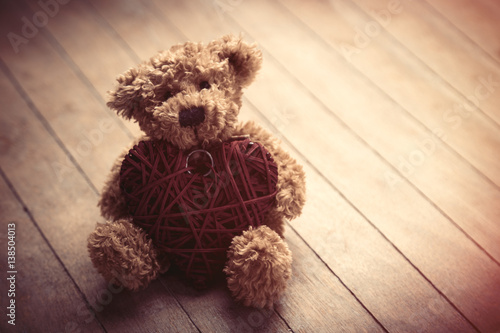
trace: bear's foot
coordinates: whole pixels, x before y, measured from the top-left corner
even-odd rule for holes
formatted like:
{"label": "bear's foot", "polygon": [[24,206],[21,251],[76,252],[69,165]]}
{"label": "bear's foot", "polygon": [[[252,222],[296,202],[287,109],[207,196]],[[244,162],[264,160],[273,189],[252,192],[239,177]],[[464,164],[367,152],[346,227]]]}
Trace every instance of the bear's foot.
{"label": "bear's foot", "polygon": [[231,245],[228,251],[228,261],[224,270],[227,275],[228,286],[236,300],[242,301],[244,305],[261,308],[265,307],[270,308],[273,304],[280,296],[286,288],[286,282],[291,276],[291,267],[292,257],[287,245],[279,235],[268,227],[264,225],[254,229],[251,227],[240,236],[234,237]]}
{"label": "bear's foot", "polygon": [[122,219],[113,222],[109,222],[105,224],[98,224],[96,228],[90,235],[88,239],[88,248],[91,259],[98,272],[102,274],[106,280],[130,290],[136,290],[146,287],[152,280],[156,279],[161,270],[158,254],[153,245],[152,240],[147,237],[146,233],[126,219]]}

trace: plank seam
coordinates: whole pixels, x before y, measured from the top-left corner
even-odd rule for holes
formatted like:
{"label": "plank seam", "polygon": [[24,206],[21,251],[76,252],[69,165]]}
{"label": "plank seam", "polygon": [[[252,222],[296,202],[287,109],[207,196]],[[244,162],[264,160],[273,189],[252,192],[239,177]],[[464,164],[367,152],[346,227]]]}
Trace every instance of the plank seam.
{"label": "plank seam", "polygon": [[[152,14],[158,19],[162,21],[167,23],[175,32],[176,35],[186,41],[190,39],[176,26],[176,25],[172,23],[168,17],[168,15],[163,14],[163,9],[157,7],[154,1],[148,1],[147,4],[145,2],[144,4],[148,9],[149,5],[153,10],[150,9]],[[164,15],[160,15],[160,13],[162,14]]]}
{"label": "plank seam", "polygon": [[[326,113],[331,116],[343,126],[347,130],[351,133],[362,143],[370,149],[373,153],[377,155],[382,162],[388,166],[403,179],[423,197],[428,202],[433,206],[453,225],[477,246],[489,258],[500,267],[500,262],[497,260],[471,236],[440,208],[413,183],[375,149],[327,106],[312,92],[304,85],[273,56],[267,52],[276,64],[280,66],[287,75],[295,79],[293,80],[304,88],[315,101],[322,106]],[[446,148],[452,153],[457,155],[461,160],[472,168],[479,176],[483,177],[486,181],[499,190],[500,187],[465,159],[445,142],[439,139]],[[377,85],[356,68],[348,64],[356,73],[376,88],[391,101],[412,118],[415,118],[409,112],[395,101],[388,95]],[[332,48],[306,24],[292,13],[284,6],[280,4],[283,8],[296,18],[305,28],[314,34],[317,40],[319,39],[322,45],[330,50]],[[426,126],[416,119],[417,124],[428,130]],[[341,58],[335,50],[333,50],[336,55]]]}
{"label": "plank seam", "polygon": [[117,41],[120,46],[127,54],[132,60],[138,64],[142,62],[142,61],[129,45],[109,23],[105,19],[99,12],[92,3],[88,0],[86,0],[85,3],[96,18],[101,26],[106,30],[108,30],[109,35]]}
{"label": "plank seam", "polygon": [[[389,332],[381,322],[377,318],[368,308],[357,296],[344,282],[333,270],[321,257],[309,244],[297,231],[287,220],[288,227],[292,229],[295,234],[300,238],[313,253],[322,263],[332,274],[339,282],[354,298],[360,305],[385,332]],[[338,191],[335,188],[333,189]]]}
{"label": "plank seam", "polygon": [[[287,221],[287,225],[291,228],[306,245],[320,260],[327,268],[351,294],[356,300],[367,312],[381,327],[384,331],[388,332],[387,330],[376,317],[364,304],[355,294],[343,281],[315,251],[309,244],[296,230],[291,224],[291,223]],[[306,157],[291,144],[286,137],[282,136],[281,135],[281,139],[300,157],[302,161],[310,166],[335,192],[339,194],[339,196],[358,212],[359,211],[350,200],[347,199],[344,194],[325,177]],[[253,109],[265,119],[268,120],[263,113],[254,105],[248,100],[248,103],[252,109]],[[268,126],[273,128],[273,132],[279,132],[271,123],[266,121],[266,123]],[[366,219],[363,214],[362,216]],[[372,227],[374,226],[370,224]],[[377,231],[379,230],[375,228]]]}
{"label": "plank seam", "polygon": [[[102,97],[94,86],[76,63],[74,62],[66,51],[49,30],[50,29],[46,27],[45,29],[40,29],[40,32],[51,46],[59,55],[62,59],[75,74],[80,80],[87,88],[100,104],[104,106],[104,110],[110,115],[112,120],[121,128],[130,139],[134,138],[133,134],[130,131],[123,123],[119,118],[117,118],[113,111],[109,109],[106,105],[106,101]],[[26,2],[26,0],[23,0],[24,6],[32,15],[34,10]]]}
{"label": "plank seam", "polygon": [[275,307],[274,311],[277,315],[285,324],[288,329],[288,332],[286,333],[294,333],[293,329],[290,326],[283,316],[279,313],[279,312]]}
{"label": "plank seam", "polygon": [[[389,240],[387,236],[365,215],[361,211],[358,207],[341,192],[316,166],[309,162],[306,163],[344,200],[378,233],[401,255],[403,259],[409,263],[431,286],[434,290],[446,300],[454,310],[456,310],[478,333],[479,331],[475,325],[458,309],[454,303],[450,300],[427,278],[423,272],[414,265],[393,242]],[[311,247],[293,227],[289,222],[288,224],[315,254],[339,280],[356,298],[364,308],[366,308],[363,303],[359,300],[333,271]],[[295,148],[286,138],[281,139],[294,150],[293,151],[303,159],[302,153]],[[253,104],[250,105],[261,115],[265,117]],[[271,124],[267,122],[268,126],[272,126],[276,132],[278,130]],[[369,313],[376,319],[370,312]]]}
{"label": "plank seam", "polygon": [[106,102],[100,95],[97,90],[75,62],[71,58],[65,50],[59,43],[51,33],[46,30],[41,30],[41,34],[45,37],[49,44],[53,47],[63,60],[68,66],[76,75],[101,105],[103,105],[105,112],[109,114],[111,118],[123,131],[131,140],[135,137],[128,128],[124,124],[119,118],[117,118],[113,111],[107,107]]}
{"label": "plank seam", "polygon": [[[463,233],[469,239],[475,244],[494,262],[500,267],[500,262],[497,260],[473,238],[436,204],[419,188],[408,179],[398,172],[399,175],[406,179],[408,184],[409,184],[416,190],[448,220]],[[467,99],[464,94],[463,94],[450,84],[424,62],[386,30],[385,30],[389,38],[393,40],[393,44],[402,48],[436,76],[441,78],[443,83],[447,85],[449,89],[453,90],[455,94],[464,98]],[[452,153],[469,166],[480,176],[491,185],[500,191],[500,186],[498,185],[475,166],[462,155],[441,138],[437,139],[446,147],[448,151]],[[402,106],[389,95],[378,85],[353,66],[349,64],[358,74],[364,77],[384,95],[392,102],[397,105],[416,122],[420,125],[423,130],[429,132],[429,128],[417,118],[410,113],[407,109]],[[296,18],[319,38],[323,45],[337,53],[334,49],[319,36],[306,24],[292,13],[289,13]],[[482,114],[492,122],[492,124],[500,129],[500,125],[498,124],[486,114],[480,108],[476,107]],[[356,4],[350,1],[351,5],[355,7],[358,12],[361,11],[367,17],[371,17],[365,11]],[[377,153],[388,165],[392,167],[392,164],[384,159],[377,151]],[[317,98],[316,98],[323,107],[329,110],[330,109]],[[346,123],[346,127],[351,131],[358,136],[356,132],[349,128]],[[335,115],[335,118],[343,123],[343,121]],[[392,169],[397,171],[396,167]],[[371,149],[376,152],[374,148]],[[314,94],[310,93],[315,97]]]}
{"label": "plank seam", "polygon": [[99,192],[90,179],[73,156],[47,120],[39,110],[16,78],[5,63],[1,57],[0,59],[0,68],[4,73],[19,94],[27,105],[31,111],[60,148],[82,176],[94,193],[99,194]]}
{"label": "plank seam", "polygon": [[[24,211],[36,229],[39,233],[46,244],[56,259],[63,269],[65,273],[72,282],[74,287],[87,306],[87,308],[91,309],[94,314],[99,312],[92,306],[87,298],[64,264],[62,260],[57,253],[39,226],[36,220],[31,212],[19,194],[14,187],[12,183],[7,176],[0,166],[0,175],[6,183],[8,187],[16,199],[22,207]],[[93,318],[95,318],[104,332],[108,332],[97,316]]]}
{"label": "plank seam", "polygon": [[[459,96],[460,96],[466,100],[468,100],[467,96],[445,79],[442,77],[425,62],[413,52],[409,49],[397,38],[394,35],[384,28],[388,38],[393,39],[393,43],[399,46],[410,54],[431,72],[435,74],[437,77],[441,78],[442,82],[446,84],[448,88],[455,92]],[[483,110],[480,107],[474,106],[474,109],[478,111],[496,127],[500,130],[500,124]],[[368,18],[373,19],[370,15],[355,3],[351,0],[347,1],[350,3],[352,8],[363,14]]]}
{"label": "plank seam", "polygon": [[450,20],[437,8],[430,2],[427,0],[425,0],[426,5],[440,18],[440,20],[445,22],[451,27],[465,38],[471,44],[476,45],[478,49],[482,51],[484,57],[485,56],[496,65],[500,65],[500,61],[492,56],[490,52],[486,50],[479,44],[475,41],[467,34],[455,24]]}
{"label": "plank seam", "polygon": [[[348,65],[358,76],[366,81],[390,101],[403,111],[405,115],[414,121],[426,133],[432,132],[426,125],[393,98],[383,89],[377,84],[343,57],[320,36],[305,23],[280,2],[282,8],[287,11],[292,15],[309,31],[314,35],[315,39],[319,41],[325,49],[336,55],[336,57]],[[446,87],[458,97],[468,100],[466,96],[444,79],[410,50],[400,43],[393,35],[386,31],[387,38],[391,40],[393,45],[401,47],[405,51],[436,77],[440,78],[444,86]],[[447,142],[438,136],[437,139],[447,151],[456,156],[472,169],[475,173],[488,183],[500,191],[500,185],[497,184],[474,165]],[[474,106],[475,110],[480,112],[480,114],[488,120],[492,125],[500,130],[500,125],[480,108]],[[352,7],[359,12],[361,11],[369,19],[369,15],[360,8],[357,4],[350,2]],[[300,81],[296,80],[300,85],[304,86]],[[286,72],[292,74],[283,66]],[[313,93],[310,94],[319,100]],[[334,116],[339,120],[339,116]],[[334,112],[328,108],[330,112]]]}
{"label": "plank seam", "polygon": [[170,289],[165,283],[163,279],[164,278],[159,278],[161,284],[165,289],[169,291],[170,296],[175,300],[178,305],[184,312],[186,314],[190,321],[193,325],[198,331],[199,333],[203,333],[202,332],[195,322],[191,317],[189,313],[184,307],[177,297],[170,291]]}

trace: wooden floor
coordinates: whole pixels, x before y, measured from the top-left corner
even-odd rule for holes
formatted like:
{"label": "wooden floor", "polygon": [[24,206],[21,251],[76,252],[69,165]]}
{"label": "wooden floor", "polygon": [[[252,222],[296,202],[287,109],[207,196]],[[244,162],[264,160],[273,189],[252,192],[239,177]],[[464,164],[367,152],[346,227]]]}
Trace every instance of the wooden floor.
{"label": "wooden floor", "polygon": [[[0,166],[1,332],[500,332],[500,2],[492,0],[400,0],[276,1],[252,0],[172,1],[64,0],[20,1],[1,1],[0,90]],[[175,278],[166,274],[145,290],[133,294],[107,285],[91,264],[86,249],[86,239],[97,221],[103,221],[96,205],[103,182],[117,154],[140,133],[137,125],[120,119],[105,106],[106,91],[113,87],[116,75],[170,45],[189,40],[207,42],[229,32],[242,34],[247,41],[256,41],[264,52],[264,66],[255,83],[247,89],[241,119],[254,119],[273,132],[306,168],[308,199],[303,216],[287,225],[286,238],[294,256],[293,277],[285,295],[273,310],[255,310],[234,303],[222,282],[204,293],[193,290]],[[15,224],[15,296],[8,296],[8,227]],[[7,307],[14,298],[16,307],[15,326],[8,324]]]}

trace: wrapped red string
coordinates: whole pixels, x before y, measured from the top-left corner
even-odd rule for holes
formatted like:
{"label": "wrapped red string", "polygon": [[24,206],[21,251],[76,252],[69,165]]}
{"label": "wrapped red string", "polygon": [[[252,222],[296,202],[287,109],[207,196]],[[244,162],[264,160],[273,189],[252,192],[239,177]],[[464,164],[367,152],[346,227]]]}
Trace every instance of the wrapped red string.
{"label": "wrapped red string", "polygon": [[250,226],[258,226],[262,224],[266,213],[273,205],[275,201],[277,177],[277,167],[270,154],[261,144],[246,139],[225,142],[208,150],[186,151],[181,150],[164,141],[142,141],[130,151],[122,163],[120,184],[135,224],[146,230],[158,249],[167,253],[188,277],[201,284],[221,270],[226,259],[226,252],[233,237],[240,234]]}

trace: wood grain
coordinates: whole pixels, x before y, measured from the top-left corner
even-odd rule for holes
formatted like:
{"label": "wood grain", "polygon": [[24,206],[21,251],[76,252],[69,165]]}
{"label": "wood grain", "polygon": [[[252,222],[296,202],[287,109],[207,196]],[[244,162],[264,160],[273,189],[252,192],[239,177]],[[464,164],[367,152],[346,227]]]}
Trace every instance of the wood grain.
{"label": "wood grain", "polygon": [[[19,303],[19,327],[25,331],[194,332],[500,332],[500,225],[500,172],[500,123],[496,82],[500,77],[498,53],[499,4],[487,1],[314,1],[181,1],[141,0],[73,1],[53,7],[56,1],[4,1],[0,15],[0,149],[0,227],[15,219],[19,227]],[[294,255],[293,276],[286,294],[272,310],[255,310],[233,302],[223,280],[207,291],[195,291],[175,275],[164,275],[145,290],[130,294],[107,285],[91,264],[86,251],[86,238],[97,221],[103,221],[96,206],[99,191],[115,157],[140,132],[136,123],[124,121],[105,106],[106,91],[113,87],[115,76],[161,50],[188,40],[207,42],[224,34],[243,32],[244,40],[257,42],[264,53],[264,65],[256,81],[246,90],[240,119],[256,121],[282,139],[284,147],[306,167],[308,202],[301,217],[287,224],[286,239]],[[11,32],[26,39],[15,49],[8,37]],[[1,303],[4,307],[5,282],[0,282]],[[0,231],[0,247],[5,247],[5,230]],[[34,32],[23,26],[39,22]],[[476,100],[478,108],[469,108],[470,100]],[[0,330],[11,331],[2,320]]]}
{"label": "wood grain", "polygon": [[500,15],[500,8],[496,2],[487,0],[481,0],[477,1],[465,0],[452,1],[448,0],[435,0],[433,1],[427,1],[429,5],[433,7],[454,26],[454,28],[466,35],[471,40],[478,45],[497,61],[500,61],[500,32],[498,28],[498,22]]}
{"label": "wood grain", "polygon": [[[97,102],[104,106],[107,99],[107,92],[113,88],[116,83],[115,78],[124,71],[138,63],[138,59],[130,60],[129,53],[126,47],[118,47],[120,40],[115,35],[102,33],[103,28],[106,24],[99,15],[84,16],[79,13],[91,10],[87,1],[75,1],[59,7],[59,11],[54,19],[50,20],[45,29],[49,32],[45,34],[48,41],[56,50],[67,65],[87,88]],[[114,117],[116,124],[123,129],[130,138],[138,136],[141,132],[137,124],[123,119]],[[36,1],[27,1],[32,12],[40,11],[40,4]],[[83,38],[74,38],[80,35],[94,36],[90,40]],[[114,50],[112,58],[108,56],[110,49]],[[106,107],[106,111],[112,115],[112,111]]]}
{"label": "wood grain", "polygon": [[[480,155],[481,168],[494,180],[500,176],[497,156],[500,152],[500,136],[489,120],[475,115],[463,119],[463,123],[455,128],[443,123],[440,104],[459,105],[461,96],[446,94],[447,88],[435,80],[436,76],[410,54],[398,53],[399,48],[382,33],[372,40],[371,44],[351,57],[349,63],[387,93],[372,99],[365,104],[377,105],[381,100],[394,99],[401,107],[395,106],[392,110],[378,111],[368,116],[365,111],[369,106],[361,106],[357,109],[342,105],[334,111],[368,142],[405,177],[414,184],[499,262],[500,256],[498,241],[500,234],[500,226],[496,222],[500,217],[500,208],[490,203],[500,200],[500,189],[480,172],[469,164],[474,158],[470,155]],[[332,50],[342,53],[343,42],[353,36],[357,28],[370,21],[367,16],[341,1],[337,2],[334,7],[325,3],[311,8],[298,1],[287,1],[287,7],[314,30]],[[319,98],[326,104],[330,95],[318,94]],[[343,63],[330,61],[336,65],[332,70],[339,74],[337,70]],[[329,28],[328,23],[332,18],[336,22],[335,29]],[[367,126],[362,127],[357,120],[365,117]],[[389,136],[383,136],[381,140],[375,138],[380,133],[393,133]],[[428,126],[418,129],[421,120]],[[459,147],[458,153],[448,145]],[[409,111],[414,117],[403,117]],[[406,89],[410,82],[414,89]],[[401,113],[399,117],[395,119],[395,113]],[[462,175],[458,180],[456,174]]]}
{"label": "wood grain", "polygon": [[[86,318],[77,315],[77,309],[88,307],[87,300],[83,298],[80,291],[61,263],[45,240],[19,200],[6,181],[3,172],[0,172],[0,210],[2,210],[0,247],[6,251],[9,239],[7,237],[8,224],[15,224],[15,268],[17,272],[15,276],[15,288],[11,289],[10,284],[2,283],[0,289],[2,296],[2,309],[8,308],[10,299],[14,300],[16,308],[14,326],[6,322],[12,318],[1,318],[0,327],[2,332],[25,331],[29,332],[33,331],[56,332],[71,331],[79,327],[84,327],[94,332],[105,332],[99,321],[95,320],[89,323],[85,323]],[[0,268],[2,272],[12,271],[7,266],[7,255],[2,254]],[[6,89],[6,83],[3,76],[0,85],[2,89]],[[13,297],[7,297],[9,289],[14,291]],[[9,277],[13,274],[6,274],[5,278]]]}
{"label": "wood grain", "polygon": [[[338,187],[340,191],[392,241],[440,290],[447,290],[449,299],[471,320],[479,315],[469,302],[461,302],[464,292],[461,287],[472,282],[469,269],[471,261],[477,263],[475,273],[483,275],[487,286],[492,280],[491,270],[499,271],[498,265],[485,255],[478,246],[467,241],[468,237],[456,229],[444,215],[410,186],[402,183],[393,191],[383,180],[386,166],[361,143],[357,139],[349,138],[351,132],[345,130],[343,124],[323,116],[322,112],[314,112],[319,107],[309,104],[305,94],[289,91],[282,95],[295,96],[293,107],[297,118],[281,131],[312,163],[322,168],[322,173]],[[283,62],[288,61],[294,73],[299,72],[301,81],[308,68],[300,61],[292,62],[293,57],[289,45],[293,45],[292,40],[281,36],[277,38],[260,28],[271,24],[285,24],[291,21],[282,19],[280,12],[269,5],[265,13],[260,13],[258,23],[252,20],[257,16],[259,6],[252,2],[253,6],[242,4],[238,11],[233,12],[236,21],[251,33],[263,47],[275,54]],[[270,77],[273,81],[266,81],[267,86],[279,87],[270,92],[266,103],[266,91],[260,91],[258,100],[266,104],[266,108],[273,109],[272,101],[277,105],[286,105],[285,98],[280,103],[279,92],[287,80],[274,73]],[[478,291],[484,287],[478,289],[474,287],[465,292],[479,293],[475,298],[483,299],[492,312],[498,298],[498,290],[492,291],[496,296]],[[486,317],[488,321],[475,320],[475,324],[485,327],[495,327],[500,324],[489,312]],[[323,68],[324,75],[332,77],[339,75],[340,67],[336,67],[336,71]],[[290,25],[285,27],[292,37],[301,39],[296,28]],[[437,255],[447,262],[455,264],[444,267],[440,266],[433,257]],[[312,59],[306,63],[328,63],[325,59],[317,60]],[[348,177],[352,170],[364,170],[354,177]],[[328,137],[329,133],[335,133],[335,139],[328,141],[321,139]],[[462,281],[451,282],[448,278],[449,273]],[[374,192],[371,196],[370,191],[384,194],[384,198],[380,200]],[[319,81],[318,86],[327,86],[327,81]],[[430,230],[446,230],[442,235]],[[300,133],[307,133],[307,139],[300,137]],[[297,110],[308,110],[307,116]],[[315,119],[315,122],[307,121],[305,117]],[[347,85],[348,77],[341,80]],[[454,245],[455,242],[462,244],[460,248]],[[319,53],[319,48],[309,47]],[[398,141],[405,136],[397,135]],[[426,251],[430,256],[424,259]],[[360,110],[368,110],[366,105]],[[365,164],[371,167],[362,169]],[[371,103],[372,108],[378,104]],[[309,146],[307,142],[315,142]],[[309,81],[308,86],[313,84]]]}
{"label": "wood grain", "polygon": [[[452,87],[468,98],[479,109],[473,108],[476,112],[482,112],[490,118],[497,127],[500,123],[500,114],[498,107],[500,100],[499,86],[500,74],[500,68],[478,45],[465,38],[447,22],[433,12],[427,2],[417,1],[401,1],[401,13],[394,16],[390,24],[384,28],[388,31],[408,49],[415,54]],[[380,0],[373,1],[353,0],[357,5],[368,13],[373,13],[387,8],[389,2]]]}
{"label": "wood grain", "polygon": [[[384,32],[381,24],[390,24],[390,18],[386,19],[387,23],[376,23],[369,15],[353,8],[348,1],[340,1],[333,6],[324,2],[320,5],[310,6],[300,1],[286,1],[287,7],[322,38],[330,47],[341,55],[361,73],[365,76],[418,121],[425,125],[424,129],[433,140],[439,142],[444,141],[454,153],[464,157],[498,186],[500,182],[500,176],[497,171],[500,167],[500,160],[493,158],[498,152],[500,145],[497,128],[481,113],[467,112],[463,107],[467,102],[466,98],[457,92],[449,88],[445,82],[416,57],[402,48],[390,35]],[[355,43],[360,38],[366,38],[367,44],[362,47]],[[334,27],[327,24],[333,19],[336,23]],[[392,16],[398,15],[385,10]],[[432,133],[440,133],[439,138]],[[470,136],[478,139],[470,141]],[[344,42],[351,38],[352,42]],[[366,30],[373,36],[367,35]],[[407,88],[411,85],[412,89]]]}

